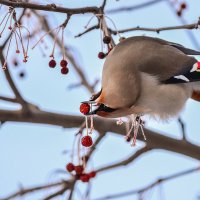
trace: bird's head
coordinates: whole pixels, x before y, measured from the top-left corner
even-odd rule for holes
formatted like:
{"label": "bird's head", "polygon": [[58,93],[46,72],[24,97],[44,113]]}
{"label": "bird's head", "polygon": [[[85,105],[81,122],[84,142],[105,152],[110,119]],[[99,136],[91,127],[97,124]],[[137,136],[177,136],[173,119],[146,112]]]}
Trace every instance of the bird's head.
{"label": "bird's head", "polygon": [[103,117],[112,118],[124,116],[131,114],[130,111],[130,107],[132,107],[139,97],[140,93],[140,88],[141,78],[137,68],[137,64],[129,48],[125,48],[121,49],[118,44],[109,54],[106,58],[103,68],[102,75],[102,89],[92,100],[96,102],[97,108],[92,113]]}

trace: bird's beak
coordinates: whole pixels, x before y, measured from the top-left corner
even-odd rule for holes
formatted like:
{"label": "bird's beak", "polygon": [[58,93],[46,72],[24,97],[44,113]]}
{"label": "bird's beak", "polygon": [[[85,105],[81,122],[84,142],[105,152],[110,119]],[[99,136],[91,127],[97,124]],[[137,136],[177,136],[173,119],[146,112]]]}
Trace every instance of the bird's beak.
{"label": "bird's beak", "polygon": [[98,107],[97,108],[89,112],[87,115],[92,115],[96,114],[102,116],[100,115],[105,115],[110,113],[116,110],[116,109],[111,108],[103,104],[99,104],[97,105]]}

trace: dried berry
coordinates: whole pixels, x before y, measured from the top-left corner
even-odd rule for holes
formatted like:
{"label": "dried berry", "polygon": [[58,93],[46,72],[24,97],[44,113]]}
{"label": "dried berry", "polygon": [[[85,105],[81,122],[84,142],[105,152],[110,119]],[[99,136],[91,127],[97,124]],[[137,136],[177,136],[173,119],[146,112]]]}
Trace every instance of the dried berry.
{"label": "dried berry", "polygon": [[63,74],[68,74],[69,70],[67,67],[62,67],[61,72]]}
{"label": "dried berry", "polygon": [[89,113],[90,109],[90,105],[86,103],[82,103],[80,106],[80,112],[84,114],[85,115]]}
{"label": "dried berry", "polygon": [[182,8],[180,9],[186,9],[187,7],[186,3],[182,2],[184,3],[181,3],[180,7]]}
{"label": "dried berry", "polygon": [[52,59],[51,61],[50,59],[49,66],[49,67],[54,68],[56,65],[56,61]]}
{"label": "dried berry", "polygon": [[88,135],[86,136],[84,136],[81,140],[81,144],[85,147],[91,147],[93,144],[92,137]]}
{"label": "dried berry", "polygon": [[96,176],[96,172],[94,171],[93,171],[88,174],[90,178],[94,178]]}
{"label": "dried berry", "polygon": [[82,165],[77,165],[79,166],[75,166],[74,169],[77,175],[81,175],[83,173],[83,169],[84,170]]}
{"label": "dried berry", "polygon": [[68,63],[67,61],[63,59],[62,61],[61,59],[60,66],[62,67],[66,67]]}
{"label": "dried berry", "polygon": [[104,36],[103,41],[105,44],[109,44],[111,41],[111,37],[107,36]]}
{"label": "dried berry", "polygon": [[90,178],[91,177],[87,174],[83,174],[85,175],[80,176],[80,180],[83,182],[88,182]]}
{"label": "dried berry", "polygon": [[105,53],[101,52],[99,52],[98,57],[100,59],[104,59],[106,55]]}
{"label": "dried berry", "polygon": [[72,164],[74,163],[69,163],[66,165],[66,169],[68,172],[72,172],[75,168],[76,167]]}

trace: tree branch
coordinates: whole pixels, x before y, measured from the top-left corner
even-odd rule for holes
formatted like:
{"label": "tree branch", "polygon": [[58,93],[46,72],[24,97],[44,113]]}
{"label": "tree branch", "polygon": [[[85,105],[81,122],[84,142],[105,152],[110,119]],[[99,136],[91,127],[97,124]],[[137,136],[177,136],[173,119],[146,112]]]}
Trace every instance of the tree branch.
{"label": "tree branch", "polygon": [[0,96],[0,100],[1,100],[13,103],[18,103],[17,99],[16,98],[12,98],[8,97]]}
{"label": "tree branch", "polygon": [[[184,29],[189,30],[194,29],[198,29],[199,24],[200,26],[200,21],[199,19],[197,23],[196,23],[184,25],[176,26],[163,27],[155,28],[151,28],[136,26],[138,27],[130,28],[126,29],[118,30],[119,33],[122,33],[134,31],[143,31],[156,32],[158,33],[162,31],[173,30],[180,30]],[[110,29],[111,33],[116,35],[117,33],[117,31]]]}
{"label": "tree branch", "polygon": [[135,152],[135,153],[126,159],[122,161],[118,162],[115,164],[109,165],[96,170],[96,172],[100,172],[108,170],[119,167],[124,166],[129,164],[139,157],[143,154],[151,150],[151,149],[148,145],[144,147]]}
{"label": "tree branch", "polygon": [[[55,113],[48,112],[40,110],[33,105],[30,110],[30,113],[26,115],[20,110],[13,111],[5,110],[0,110],[0,121],[6,121],[23,122],[34,123],[45,124],[61,126],[65,128],[72,128],[81,126],[84,120],[84,117],[80,116],[67,115]],[[145,132],[147,137],[147,141],[144,141],[141,131],[139,134],[137,139],[141,140],[147,143],[149,147],[156,149],[162,149],[188,156],[195,159],[200,160],[200,147],[194,144],[162,135],[159,133],[146,129],[145,128]],[[115,120],[99,118],[100,117],[95,117],[94,122],[94,126],[97,131],[102,132],[111,132],[115,134],[124,135],[126,131],[125,125],[117,126]]]}
{"label": "tree branch", "polygon": [[128,191],[121,193],[116,194],[103,197],[95,199],[96,200],[101,200],[114,199],[135,194],[142,194],[148,191],[158,185],[164,182],[166,182],[170,180],[175,179],[179,177],[183,176],[196,172],[200,170],[200,167],[195,167],[195,168],[180,172],[167,176],[163,178],[161,178],[144,187],[143,188],[134,190]]}
{"label": "tree branch", "polygon": [[147,7],[155,4],[158,3],[165,1],[167,0],[153,0],[151,1],[150,1],[140,4],[127,7],[123,7],[110,10],[106,11],[106,13],[111,14],[113,14],[121,12],[133,11],[138,9],[145,8]]}
{"label": "tree branch", "polygon": [[48,189],[54,187],[62,186],[63,185],[67,185],[68,183],[69,182],[61,181],[60,182],[54,183],[49,184],[41,186],[33,187],[25,189],[21,189],[18,191],[12,194],[5,198],[1,199],[0,200],[9,200],[17,197],[20,196],[26,195],[26,194],[41,190]]}
{"label": "tree branch", "polygon": [[92,7],[74,8],[74,9],[62,7],[57,6],[54,4],[49,4],[45,5],[39,4],[30,3],[26,2],[5,0],[0,0],[0,4],[13,7],[14,8],[28,8],[34,10],[38,10],[54,12],[64,13],[73,15],[74,14],[79,14],[92,13],[96,13],[96,15],[99,11],[99,8],[97,7]]}

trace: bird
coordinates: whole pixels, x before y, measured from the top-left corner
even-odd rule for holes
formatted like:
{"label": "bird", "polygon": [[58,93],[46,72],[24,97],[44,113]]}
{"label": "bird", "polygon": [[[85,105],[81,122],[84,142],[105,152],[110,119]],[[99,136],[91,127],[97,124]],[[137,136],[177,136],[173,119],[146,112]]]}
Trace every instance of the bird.
{"label": "bird", "polygon": [[90,98],[90,102],[95,103],[97,108],[87,114],[95,114],[102,117],[111,118],[115,118],[127,116],[133,114],[137,116],[147,115],[161,119],[169,119],[178,116],[183,109],[187,100],[190,98],[200,102],[200,63],[193,55],[200,55],[200,51],[193,50],[176,43],[167,41],[162,39],[145,36],[133,36],[135,37],[130,37],[117,44],[107,56],[103,66],[101,86],[101,90]]}

